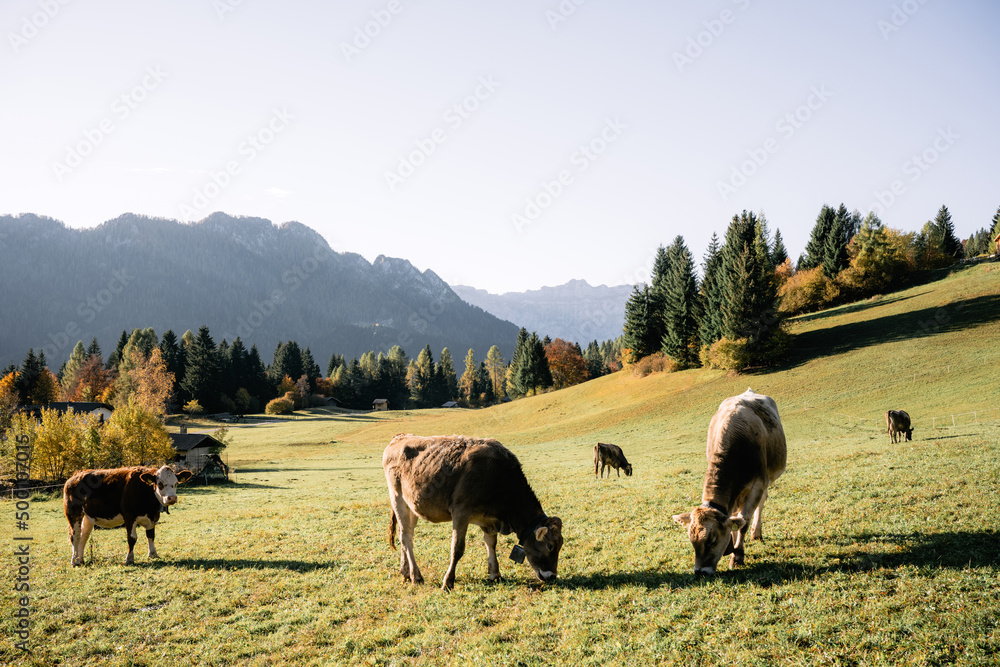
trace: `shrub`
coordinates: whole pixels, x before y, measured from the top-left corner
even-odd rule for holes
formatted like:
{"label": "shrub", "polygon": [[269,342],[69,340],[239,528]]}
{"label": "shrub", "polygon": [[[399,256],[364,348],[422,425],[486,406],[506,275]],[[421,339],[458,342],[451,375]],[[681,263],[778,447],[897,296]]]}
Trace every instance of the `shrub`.
{"label": "shrub", "polygon": [[725,370],[740,371],[748,367],[752,360],[748,338],[740,338],[733,340],[723,337],[709,346],[702,347],[699,356],[703,366]]}
{"label": "shrub", "polygon": [[286,397],[279,397],[268,402],[265,408],[265,413],[269,415],[277,415],[290,414],[293,412],[294,402]]}
{"label": "shrub", "polygon": [[632,370],[635,375],[639,377],[645,377],[654,372],[673,372],[679,369],[678,362],[663,354],[658,352],[647,356],[632,365]]}
{"label": "shrub", "polygon": [[778,311],[789,315],[793,315],[822,309],[835,301],[841,292],[838,285],[824,274],[822,267],[816,267],[812,269],[801,271],[787,278],[779,290],[780,303]]}

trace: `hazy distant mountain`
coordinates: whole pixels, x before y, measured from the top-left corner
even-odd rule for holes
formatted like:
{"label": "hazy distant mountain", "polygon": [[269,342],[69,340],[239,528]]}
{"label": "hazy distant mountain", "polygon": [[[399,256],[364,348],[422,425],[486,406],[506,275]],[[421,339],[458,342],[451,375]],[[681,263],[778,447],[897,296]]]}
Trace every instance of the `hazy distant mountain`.
{"label": "hazy distant mountain", "polygon": [[0,365],[21,362],[29,347],[43,349],[54,372],[80,339],[86,346],[95,335],[107,357],[123,331],[152,326],[159,335],[169,328],[179,335],[207,324],[216,343],[239,336],[248,346],[256,343],[266,364],[279,341],[293,340],[310,348],[324,371],[332,352],[355,357],[369,350],[385,351],[397,343],[413,358],[429,343],[436,361],[446,345],[459,365],[471,346],[482,359],[494,343],[510,358],[518,328],[462,301],[433,271],[417,271],[408,261],[380,256],[371,264],[358,254],[334,252],[319,234],[296,221],[274,226],[269,220],[216,214],[193,224],[126,214],[92,229],[72,230],[59,221],[28,214],[0,218]]}
{"label": "hazy distant mountain", "polygon": [[453,290],[464,300],[502,319],[513,322],[543,336],[577,342],[584,346],[592,340],[602,341],[616,338],[622,334],[625,305],[632,290],[632,285],[613,286],[591,286],[584,280],[573,280],[563,285],[519,292],[510,292],[498,295],[468,286],[453,286]]}

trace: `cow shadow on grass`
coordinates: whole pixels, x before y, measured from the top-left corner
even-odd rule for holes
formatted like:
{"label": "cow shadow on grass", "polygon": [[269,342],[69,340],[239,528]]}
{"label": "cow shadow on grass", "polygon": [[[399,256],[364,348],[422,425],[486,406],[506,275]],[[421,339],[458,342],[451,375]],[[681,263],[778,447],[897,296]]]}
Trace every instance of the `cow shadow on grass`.
{"label": "cow shadow on grass", "polygon": [[318,562],[284,559],[271,560],[261,559],[191,558],[182,558],[165,560],[151,561],[146,562],[146,567],[159,567],[182,568],[196,570],[281,570],[305,573],[320,570],[330,569],[342,565],[336,562]]}
{"label": "cow shadow on grass", "polygon": [[883,343],[928,337],[937,334],[957,331],[1000,320],[1000,294],[990,294],[959,300],[941,307],[929,308],[890,315],[860,322],[853,322],[797,334],[793,337],[792,346],[784,363],[780,365],[781,370],[796,367],[814,359],[835,354],[840,354]]}
{"label": "cow shadow on grass", "polygon": [[986,568],[1000,566],[1000,533],[992,531],[978,532],[956,531],[936,534],[906,533],[877,534],[863,533],[837,541],[841,548],[827,552],[823,562],[814,566],[805,564],[762,560],[743,569],[720,572],[718,576],[737,582],[752,582],[766,587],[791,581],[815,579],[830,573],[856,573],[894,570],[901,567],[940,569]]}

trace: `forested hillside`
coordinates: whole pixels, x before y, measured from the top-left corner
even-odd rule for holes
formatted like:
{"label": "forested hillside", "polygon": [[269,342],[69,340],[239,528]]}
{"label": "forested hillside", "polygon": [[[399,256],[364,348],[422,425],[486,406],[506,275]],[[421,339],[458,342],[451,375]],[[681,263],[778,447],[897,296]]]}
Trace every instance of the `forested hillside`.
{"label": "forested hillside", "polygon": [[59,221],[29,214],[0,217],[0,363],[19,362],[28,348],[42,349],[53,368],[68,357],[76,341],[97,338],[105,348],[112,348],[123,330],[146,328],[181,331],[207,325],[219,341],[240,336],[247,346],[255,344],[268,354],[279,342],[292,339],[310,346],[320,360],[338,352],[350,358],[371,350],[386,352],[396,344],[413,355],[428,344],[435,352],[447,347],[461,355],[471,347],[483,354],[494,344],[507,356],[511,355],[518,328],[462,301],[432,270],[421,272],[405,260],[380,256],[371,264],[358,254],[335,252],[319,234],[297,222],[274,225],[269,220],[216,213],[193,225],[126,214],[92,229],[72,230]]}

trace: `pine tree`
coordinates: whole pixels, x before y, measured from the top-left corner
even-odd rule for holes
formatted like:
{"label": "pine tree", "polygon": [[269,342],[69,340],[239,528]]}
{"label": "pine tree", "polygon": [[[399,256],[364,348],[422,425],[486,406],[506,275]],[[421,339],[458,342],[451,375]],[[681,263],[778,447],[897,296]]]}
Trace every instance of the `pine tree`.
{"label": "pine tree", "polygon": [[776,267],[781,266],[788,258],[787,250],[784,245],[780,230],[776,229],[773,247],[771,254],[771,263]]}
{"label": "pine tree", "polygon": [[480,362],[476,378],[477,396],[481,396],[481,405],[489,405],[495,402],[496,396],[493,390],[493,384],[491,376],[485,362]]}
{"label": "pine tree", "polygon": [[671,262],[670,272],[665,280],[665,305],[664,318],[666,332],[662,340],[661,352],[684,365],[692,364],[698,358],[693,348],[698,330],[697,311],[698,291],[695,279],[693,257],[684,242],[683,237],[677,236],[670,248]]}
{"label": "pine tree", "polygon": [[959,258],[962,253],[962,248],[961,243],[956,236],[954,227],[950,213],[946,206],[942,205],[935,218],[934,223],[940,237],[940,249],[943,254],[951,258]]}
{"label": "pine tree", "polygon": [[263,363],[256,345],[252,345],[247,358],[247,363],[248,383],[247,388],[252,397],[256,398],[261,404],[264,404],[273,397],[273,392],[266,374],[266,369]]}
{"label": "pine tree", "polygon": [[217,356],[216,346],[210,334],[208,327],[203,325],[186,349],[187,364],[181,386],[189,396],[207,410],[212,411],[218,405],[219,395],[219,362]]}
{"label": "pine tree", "polygon": [[417,407],[428,407],[433,405],[433,395],[435,370],[432,354],[428,343],[420,353],[414,363],[412,371],[408,376],[410,387],[410,396]]}
{"label": "pine tree", "polygon": [[304,374],[302,351],[296,341],[290,341],[286,343],[279,342],[276,347],[271,365],[268,369],[268,377],[276,387],[286,375],[295,381]]}
{"label": "pine tree", "polygon": [[598,343],[595,340],[589,343],[584,355],[587,366],[588,375],[590,379],[594,379],[600,377],[605,374],[605,369],[603,360]]}
{"label": "pine tree", "polygon": [[436,372],[439,378],[438,392],[436,398],[436,405],[458,398],[458,384],[455,370],[453,360],[449,350],[446,346],[442,351],[440,359],[437,365]]}
{"label": "pine tree", "polygon": [[645,338],[654,343],[647,355],[657,351],[666,331],[666,322],[665,318],[667,282],[671,271],[672,262],[676,260],[671,254],[671,250],[661,245],[657,249],[647,296],[648,318],[648,324],[649,330]]}
{"label": "pine tree", "polygon": [[61,386],[64,394],[68,394],[76,383],[78,373],[85,363],[88,357],[86,350],[81,340],[74,347],[61,375]]}
{"label": "pine tree", "polygon": [[327,371],[326,377],[332,377],[337,369],[346,363],[342,354],[333,353],[329,361]]}
{"label": "pine tree", "polygon": [[174,375],[178,386],[184,375],[184,352],[174,332],[169,329],[162,335],[159,346],[162,357],[168,371]]}
{"label": "pine tree", "polygon": [[770,260],[756,242],[758,232],[755,214],[744,211],[741,216],[735,216],[727,232],[726,240],[721,253],[723,282],[722,299],[722,334],[731,340],[747,337],[752,351],[778,329],[780,323],[777,314],[777,292]]}
{"label": "pine tree", "polygon": [[40,379],[45,366],[44,351],[40,351],[38,355],[35,354],[33,348],[30,348],[19,370],[15,381],[15,385],[18,395],[18,402],[23,405],[31,404],[29,399],[36,391],[36,386]]}
{"label": "pine tree", "polygon": [[464,361],[465,365],[465,369],[461,377],[458,382],[459,394],[469,405],[476,405],[478,397],[478,387],[477,382],[479,366],[475,360],[474,351],[471,347],[468,351]]}
{"label": "pine tree", "polygon": [[303,374],[305,374],[309,382],[311,391],[316,391],[316,380],[322,377],[322,372],[318,365],[315,361],[308,345],[302,353],[302,358]]}
{"label": "pine tree", "polygon": [[527,393],[527,389],[521,384],[519,374],[522,364],[522,359],[526,357],[529,338],[526,328],[522,327],[518,332],[510,364],[507,368],[506,381],[508,390],[512,396],[521,396]]}
{"label": "pine tree", "polygon": [[625,321],[623,329],[623,347],[629,350],[629,362],[634,363],[647,356],[659,350],[662,340],[662,316],[657,324],[650,286],[644,285],[641,291],[636,286],[625,305]]}
{"label": "pine tree", "polygon": [[722,307],[724,276],[721,270],[722,257],[721,248],[717,234],[713,233],[703,262],[703,278],[700,291],[702,317],[699,324],[699,341],[702,346],[709,346],[722,337]]}
{"label": "pine tree", "polygon": [[799,259],[799,270],[807,270],[822,265],[825,254],[826,242],[836,217],[836,210],[824,204],[818,216],[805,250],[805,255]]}
{"label": "pine tree", "polygon": [[823,271],[828,278],[833,279],[848,265],[848,256],[846,246],[843,239],[846,234],[846,209],[842,204],[840,210],[835,217],[824,242],[822,263]]}
{"label": "pine tree", "polygon": [[95,355],[101,358],[103,364],[103,354],[97,339],[95,335],[92,340],[87,350],[88,357]]}
{"label": "pine tree", "polygon": [[116,346],[115,352],[108,358],[107,367],[110,370],[117,370],[119,364],[120,364],[123,357],[123,351],[129,340],[129,335],[127,331],[123,330]]}
{"label": "pine tree", "polygon": [[506,395],[506,365],[498,347],[494,344],[488,352],[485,365],[490,378],[491,388],[491,392],[495,399],[500,398]]}
{"label": "pine tree", "polygon": [[553,380],[546,356],[543,342],[533,331],[524,348],[523,353],[517,357],[517,365],[515,369],[515,385],[521,389],[522,395],[531,392],[536,393],[553,385]]}

